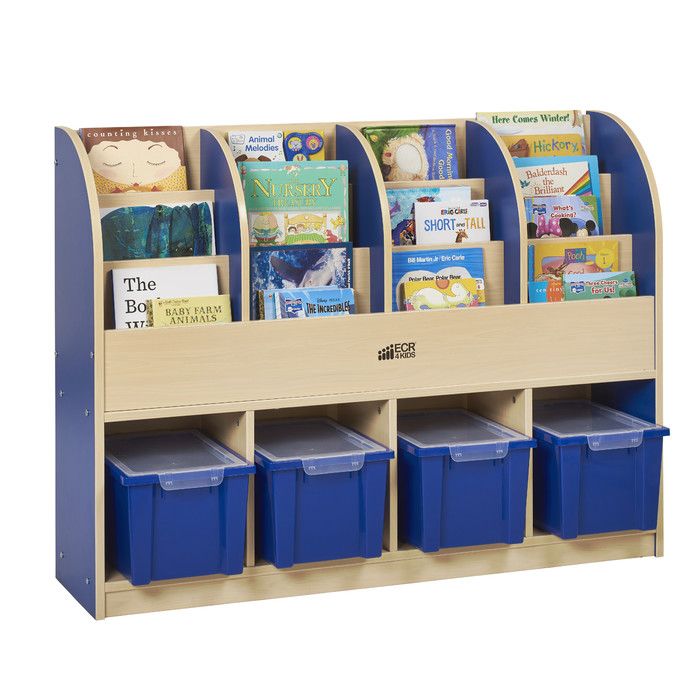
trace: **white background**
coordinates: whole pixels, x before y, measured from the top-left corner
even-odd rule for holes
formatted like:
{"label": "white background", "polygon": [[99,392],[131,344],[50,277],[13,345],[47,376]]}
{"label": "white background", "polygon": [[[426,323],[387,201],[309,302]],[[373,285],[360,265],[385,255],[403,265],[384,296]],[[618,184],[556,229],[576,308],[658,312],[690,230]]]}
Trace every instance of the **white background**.
{"label": "white background", "polygon": [[[2,284],[0,518],[2,670],[0,688],[5,697],[181,698],[210,696],[336,698],[373,697],[687,697],[697,692],[698,532],[697,328],[698,182],[697,38],[688,3],[575,3],[331,2],[136,3],[123,0],[117,3],[16,4],[3,10],[2,67]],[[95,623],[54,580],[53,419],[53,125],[252,123],[473,116],[476,110],[571,108],[610,110],[626,121],[640,138],[654,169],[662,204],[665,240],[665,422],[674,433],[666,443],[666,557],[643,559],[129,617]],[[552,363],[557,361],[556,338],[561,328],[551,335]]]}

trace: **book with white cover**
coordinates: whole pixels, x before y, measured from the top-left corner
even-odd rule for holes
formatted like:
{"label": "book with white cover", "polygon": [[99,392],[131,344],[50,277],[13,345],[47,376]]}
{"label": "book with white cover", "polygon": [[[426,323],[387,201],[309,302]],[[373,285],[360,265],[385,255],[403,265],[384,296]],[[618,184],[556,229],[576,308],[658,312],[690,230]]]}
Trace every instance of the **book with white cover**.
{"label": "book with white cover", "polygon": [[487,200],[472,200],[468,202],[416,202],[415,207],[416,237],[416,245],[449,244],[488,241],[490,237],[489,208]]}
{"label": "book with white cover", "polygon": [[217,272],[216,264],[202,264],[200,265],[180,265],[114,269],[112,273],[115,322],[115,329],[147,327],[147,301],[151,299],[206,296],[219,295]]}

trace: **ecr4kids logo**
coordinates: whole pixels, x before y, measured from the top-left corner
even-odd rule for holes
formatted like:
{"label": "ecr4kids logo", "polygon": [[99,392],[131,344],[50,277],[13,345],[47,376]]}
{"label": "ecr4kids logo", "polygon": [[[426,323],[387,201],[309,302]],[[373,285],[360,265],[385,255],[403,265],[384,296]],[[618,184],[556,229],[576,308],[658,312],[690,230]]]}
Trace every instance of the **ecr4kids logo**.
{"label": "ecr4kids logo", "polygon": [[402,359],[410,359],[416,357],[416,342],[394,342],[382,348],[377,351],[379,361]]}

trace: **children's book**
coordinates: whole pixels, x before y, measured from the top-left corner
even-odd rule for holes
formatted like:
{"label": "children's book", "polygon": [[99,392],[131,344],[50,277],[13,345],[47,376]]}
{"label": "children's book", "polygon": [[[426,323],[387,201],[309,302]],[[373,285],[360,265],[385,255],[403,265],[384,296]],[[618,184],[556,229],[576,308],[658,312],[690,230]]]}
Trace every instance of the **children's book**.
{"label": "children's book", "polygon": [[285,157],[283,145],[283,132],[276,130],[256,130],[254,131],[233,131],[228,133],[228,142],[236,162],[255,161],[284,161]]}
{"label": "children's book", "polygon": [[438,309],[450,309],[474,307],[481,305],[484,298],[484,284],[482,279],[472,278],[447,278],[439,275],[431,279],[407,281],[403,284],[404,304],[404,309],[408,311],[422,311]]}
{"label": "children's book", "polygon": [[319,288],[305,288],[272,290],[260,292],[262,308],[260,316],[266,320],[281,318],[307,318],[319,316],[330,316],[347,315],[355,313],[354,290],[350,288],[321,287]]}
{"label": "children's book", "polygon": [[582,113],[577,110],[563,111],[477,113],[477,120],[489,124],[501,137],[513,157],[556,156],[582,155],[586,152]]}
{"label": "children's book", "polygon": [[596,197],[600,212],[600,188],[597,156],[575,156],[567,157],[561,156],[549,158],[545,157],[515,158],[514,162],[519,178],[523,196],[528,197],[536,197],[560,195],[592,195]]}
{"label": "children's book", "polygon": [[143,327],[147,325],[147,301],[160,298],[169,299],[188,297],[200,297],[215,296],[219,294],[217,272],[217,266],[213,264],[196,264],[192,265],[155,266],[140,268],[122,268],[112,270],[112,275],[114,302],[115,328],[119,329]]}
{"label": "children's book", "polygon": [[104,261],[210,255],[215,254],[214,226],[212,202],[205,201],[184,202],[137,206],[119,206],[100,209],[103,244]]}
{"label": "children's book", "polygon": [[594,239],[579,239],[567,241],[544,241],[535,245],[530,243],[528,255],[530,282],[552,277],[561,279],[565,274],[582,273],[617,272],[619,268],[618,257],[619,246],[617,240],[606,240],[606,236]]}
{"label": "children's book", "polygon": [[392,242],[394,246],[407,245],[414,245],[416,240],[414,207],[417,202],[449,202],[458,201],[463,202],[471,200],[471,188],[467,186],[447,187],[424,187],[388,188],[387,193],[392,231]]}
{"label": "children's book", "polygon": [[559,302],[564,301],[563,284],[561,278],[549,278],[536,281],[530,281],[528,284],[528,297],[530,303]]}
{"label": "children's book", "polygon": [[348,161],[299,161],[295,162],[251,162],[239,163],[239,169],[244,187],[251,246],[278,245],[290,245],[348,241]]}
{"label": "children's book", "polygon": [[636,296],[636,282],[634,272],[609,273],[565,274],[563,280],[564,299],[567,301]]}
{"label": "children's book", "polygon": [[184,151],[183,131],[181,126],[166,126],[162,127],[127,127],[81,128],[81,136],[86,149],[93,173],[98,194],[125,192],[178,191],[187,190],[187,181]]}
{"label": "children's book", "polygon": [[284,132],[283,144],[284,148],[284,156],[287,161],[325,160],[325,135],[323,131],[315,132],[311,132]]}
{"label": "children's book", "polygon": [[336,244],[280,246],[255,248],[250,250],[251,318],[260,318],[256,294],[260,291],[303,288],[328,287],[348,288],[352,287],[352,250],[349,242]]}
{"label": "children's book", "polygon": [[[406,282],[415,281],[423,282],[436,279],[455,280],[472,277],[484,281],[484,263],[483,248],[423,250],[413,248],[395,249],[393,253],[392,278],[393,295],[392,304],[392,310],[397,311],[403,308],[403,287]],[[479,305],[485,305],[485,295],[480,298]]]}
{"label": "children's book", "polygon": [[152,327],[167,327],[200,324],[232,322],[231,309],[229,294],[212,296],[166,299],[155,299],[147,301],[147,326]]}
{"label": "children's book", "polygon": [[598,236],[602,234],[602,222],[599,212],[597,199],[591,195],[560,195],[560,196],[526,197],[524,201],[527,224],[528,238],[565,237]]}
{"label": "children's book", "polygon": [[416,245],[447,244],[477,242],[490,240],[489,208],[487,200],[471,200],[464,202],[417,202],[415,206],[416,232]]}
{"label": "children's book", "polygon": [[459,178],[455,124],[448,125],[423,125],[366,127],[362,129],[363,134],[368,140],[380,166],[384,181],[442,180]]}

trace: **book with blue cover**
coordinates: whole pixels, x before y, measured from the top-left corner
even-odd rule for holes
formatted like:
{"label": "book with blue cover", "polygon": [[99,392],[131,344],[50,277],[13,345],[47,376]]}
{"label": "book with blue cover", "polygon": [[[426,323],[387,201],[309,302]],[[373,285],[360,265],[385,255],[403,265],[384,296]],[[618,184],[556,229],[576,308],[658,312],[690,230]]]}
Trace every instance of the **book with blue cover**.
{"label": "book with blue cover", "polygon": [[352,246],[348,243],[313,245],[297,245],[251,248],[250,254],[251,314],[252,319],[259,318],[258,301],[258,292],[271,290],[325,287],[352,288]]}
{"label": "book with blue cover", "polygon": [[321,316],[330,316],[347,315],[355,313],[354,290],[349,288],[325,287],[313,288],[279,289],[260,292],[261,316],[266,320],[284,318],[307,318]]}
{"label": "book with blue cover", "polygon": [[[426,281],[437,279],[447,281],[473,277],[479,280],[484,281],[484,259],[483,248],[471,248],[425,249],[411,248],[395,249],[392,256],[392,310],[397,311],[403,308],[404,283],[414,281]],[[485,300],[481,299],[479,305],[484,305]]]}

